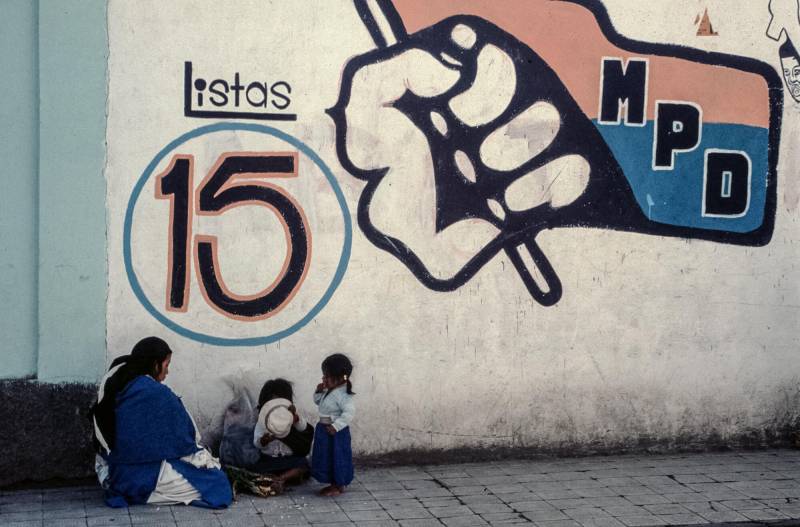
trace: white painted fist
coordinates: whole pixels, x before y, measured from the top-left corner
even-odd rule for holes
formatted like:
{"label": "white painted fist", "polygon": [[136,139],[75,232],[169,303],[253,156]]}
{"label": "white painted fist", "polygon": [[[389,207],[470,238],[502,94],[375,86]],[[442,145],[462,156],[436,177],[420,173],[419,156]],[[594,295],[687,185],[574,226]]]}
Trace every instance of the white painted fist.
{"label": "white painted fist", "polygon": [[[366,208],[369,224],[392,244],[405,246],[419,261],[434,280],[451,280],[484,248],[505,231],[508,214],[528,211],[544,205],[557,209],[573,202],[584,192],[589,181],[590,165],[581,154],[562,155],[506,183],[498,194],[481,198],[475,191],[473,209],[442,222],[449,206],[443,181],[447,178],[459,178],[466,187],[476,189],[483,179],[516,170],[543,152],[555,141],[563,120],[554,104],[540,99],[515,111],[508,111],[520,84],[513,58],[493,43],[481,43],[474,29],[464,24],[456,24],[450,35],[451,43],[465,53],[475,53],[474,79],[465,79],[462,62],[445,52],[437,53],[414,47],[386,56],[385,50],[372,61],[368,58],[352,76],[349,94],[343,93],[339,108],[346,130],[339,157],[346,157],[345,167],[367,180],[379,179]],[[480,129],[481,142],[458,141],[465,133]],[[427,108],[425,101],[441,101],[440,109],[419,113],[415,107]]]}

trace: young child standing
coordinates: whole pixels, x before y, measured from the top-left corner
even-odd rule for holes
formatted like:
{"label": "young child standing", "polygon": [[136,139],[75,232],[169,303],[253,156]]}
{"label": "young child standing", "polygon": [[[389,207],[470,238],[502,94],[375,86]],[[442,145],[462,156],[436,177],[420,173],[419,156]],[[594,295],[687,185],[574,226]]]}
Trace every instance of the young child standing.
{"label": "young child standing", "polygon": [[312,457],[312,477],[318,481],[330,484],[319,492],[322,496],[338,496],[344,492],[344,487],[352,482],[354,473],[352,460],[350,426],[355,413],[351,377],[353,367],[350,360],[344,354],[334,354],[327,357],[322,363],[322,382],[318,385],[314,395],[314,402],[318,405],[320,417],[316,426]]}

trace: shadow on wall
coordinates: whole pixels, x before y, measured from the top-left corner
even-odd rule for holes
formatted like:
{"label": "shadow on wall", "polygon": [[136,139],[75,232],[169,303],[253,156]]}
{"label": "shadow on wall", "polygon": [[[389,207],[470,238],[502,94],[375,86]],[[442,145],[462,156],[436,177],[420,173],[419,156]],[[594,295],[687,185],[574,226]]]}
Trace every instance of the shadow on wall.
{"label": "shadow on wall", "polygon": [[574,442],[568,441],[556,446],[529,446],[525,447],[503,446],[468,447],[444,450],[430,449],[407,449],[381,454],[356,457],[357,465],[364,466],[433,465],[484,462],[520,459],[544,459],[635,454],[649,454],[654,455],[766,449],[800,447],[794,427],[785,426],[778,430],[749,430],[730,437],[723,437],[714,431],[704,436],[686,434],[671,438],[657,438],[644,434],[629,440],[611,443],[603,441],[585,442]]}
{"label": "shadow on wall", "polygon": [[81,478],[93,475],[94,452],[91,443],[91,423],[88,417],[88,410],[96,397],[97,389],[96,385],[78,384],[54,384],[40,383],[34,380],[0,381],[0,486],[29,481],[39,481],[58,478],[69,479]]}
{"label": "shadow on wall", "polygon": [[212,451],[213,455],[218,455],[221,443],[226,426],[245,425],[250,425],[254,423],[259,392],[264,382],[269,378],[259,371],[245,372],[240,372],[209,381],[205,389],[216,395],[201,408],[192,408],[190,411],[201,433],[201,442]]}

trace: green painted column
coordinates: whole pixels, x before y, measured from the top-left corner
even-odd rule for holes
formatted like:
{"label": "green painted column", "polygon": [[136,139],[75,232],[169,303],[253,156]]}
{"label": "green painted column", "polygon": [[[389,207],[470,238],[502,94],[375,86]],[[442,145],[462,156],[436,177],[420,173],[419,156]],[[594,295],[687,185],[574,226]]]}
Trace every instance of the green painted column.
{"label": "green painted column", "polygon": [[105,0],[39,0],[40,158],[39,163],[39,271],[38,308],[39,330],[38,379],[49,382],[96,382],[105,368],[105,306],[107,289],[105,192],[104,167],[105,162],[106,82],[108,48]]}
{"label": "green painted column", "polygon": [[0,299],[4,299],[0,321],[1,349],[0,378],[15,378],[35,376],[37,367],[37,164],[38,160],[37,67],[37,3],[29,0],[6,0],[0,3],[0,90],[0,148],[0,216]]}

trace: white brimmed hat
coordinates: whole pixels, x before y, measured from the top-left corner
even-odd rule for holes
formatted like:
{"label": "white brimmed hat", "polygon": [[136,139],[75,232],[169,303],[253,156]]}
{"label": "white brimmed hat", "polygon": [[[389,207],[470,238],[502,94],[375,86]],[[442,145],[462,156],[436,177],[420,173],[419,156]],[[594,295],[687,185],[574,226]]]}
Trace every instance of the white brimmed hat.
{"label": "white brimmed hat", "polygon": [[258,418],[260,422],[264,423],[268,433],[279,439],[285,438],[290,432],[295,419],[289,408],[293,403],[287,399],[281,398],[277,398],[266,402],[260,411]]}

